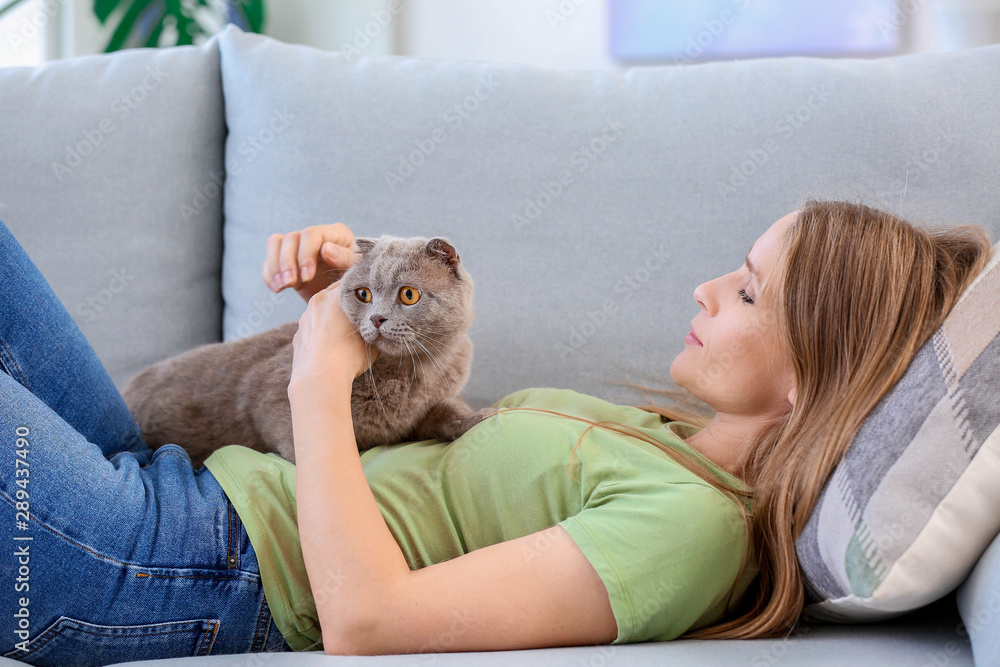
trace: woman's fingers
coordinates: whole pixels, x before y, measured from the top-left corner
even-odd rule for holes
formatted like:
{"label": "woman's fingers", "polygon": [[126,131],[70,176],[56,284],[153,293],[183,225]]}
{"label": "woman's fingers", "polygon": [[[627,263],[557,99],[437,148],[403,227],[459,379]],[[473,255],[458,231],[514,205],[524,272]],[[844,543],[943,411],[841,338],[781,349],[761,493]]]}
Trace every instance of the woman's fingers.
{"label": "woman's fingers", "polygon": [[262,273],[265,282],[275,293],[287,287],[299,288],[312,281],[320,270],[330,268],[344,271],[353,264],[355,259],[351,249],[356,249],[354,235],[348,227],[341,222],[328,225],[311,226],[299,231],[294,231],[287,234],[272,234],[267,240],[267,254]]}
{"label": "woman's fingers", "polygon": [[263,265],[262,274],[264,282],[274,291],[278,292],[281,288],[280,272],[280,252],[282,241],[285,236],[279,233],[274,233],[267,239],[267,255]]}
{"label": "woman's fingers", "polygon": [[293,272],[297,270],[295,259],[299,238],[299,232],[291,232],[284,235],[277,233],[273,234],[268,238],[267,247],[267,256],[263,268],[263,278],[265,282],[273,291],[277,292],[293,283]]}
{"label": "woman's fingers", "polygon": [[[355,262],[350,255],[349,249],[357,247],[354,242],[355,236],[349,228],[341,222],[322,227],[322,246],[327,246],[327,252],[332,249],[334,254],[328,256],[335,261],[329,266],[339,269],[347,269]],[[327,256],[326,251],[323,258]]]}
{"label": "woman's fingers", "polygon": [[341,223],[308,227],[301,232],[298,250],[299,279],[304,283],[310,281],[316,275],[317,265],[317,259],[324,261],[330,268],[339,269],[349,268],[350,264],[349,253],[341,250],[351,247],[355,237],[349,228]]}
{"label": "woman's fingers", "polygon": [[297,256],[301,232],[297,231],[293,231],[285,235],[282,241],[279,256],[280,283],[281,287],[290,287],[298,284],[298,273]]}

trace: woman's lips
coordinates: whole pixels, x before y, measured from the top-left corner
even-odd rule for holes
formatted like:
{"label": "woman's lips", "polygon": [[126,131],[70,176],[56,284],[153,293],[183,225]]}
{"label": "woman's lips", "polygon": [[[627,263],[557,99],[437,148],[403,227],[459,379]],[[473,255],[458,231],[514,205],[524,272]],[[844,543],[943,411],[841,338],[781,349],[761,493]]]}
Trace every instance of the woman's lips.
{"label": "woman's lips", "polygon": [[702,342],[699,340],[692,330],[685,338],[685,343],[699,346],[703,346]]}

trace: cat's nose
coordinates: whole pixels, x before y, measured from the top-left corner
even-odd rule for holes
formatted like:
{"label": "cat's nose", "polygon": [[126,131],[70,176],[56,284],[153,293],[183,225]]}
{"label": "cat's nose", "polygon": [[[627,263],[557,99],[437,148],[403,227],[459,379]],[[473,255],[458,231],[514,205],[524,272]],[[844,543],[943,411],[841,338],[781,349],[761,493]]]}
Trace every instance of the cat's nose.
{"label": "cat's nose", "polygon": [[370,319],[378,330],[384,321],[385,322],[387,318],[379,315],[372,315]]}

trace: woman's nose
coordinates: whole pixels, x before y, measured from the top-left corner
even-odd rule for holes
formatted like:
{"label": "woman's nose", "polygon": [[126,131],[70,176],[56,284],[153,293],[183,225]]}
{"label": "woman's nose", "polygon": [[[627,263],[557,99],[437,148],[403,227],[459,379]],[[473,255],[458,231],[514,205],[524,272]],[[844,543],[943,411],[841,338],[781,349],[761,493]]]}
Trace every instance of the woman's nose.
{"label": "woman's nose", "polygon": [[714,316],[716,310],[717,302],[714,296],[714,280],[700,284],[694,291],[694,298],[699,305],[704,309],[709,316]]}

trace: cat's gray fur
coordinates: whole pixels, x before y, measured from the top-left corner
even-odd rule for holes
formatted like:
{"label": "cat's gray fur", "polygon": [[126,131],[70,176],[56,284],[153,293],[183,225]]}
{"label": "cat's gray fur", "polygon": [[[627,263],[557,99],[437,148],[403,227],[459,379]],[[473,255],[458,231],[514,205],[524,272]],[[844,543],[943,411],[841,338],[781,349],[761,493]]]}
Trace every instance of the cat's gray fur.
{"label": "cat's gray fur", "polygon": [[[353,382],[351,408],[358,449],[422,439],[453,440],[497,410],[489,407],[475,412],[457,396],[469,377],[473,345],[466,332],[472,321],[473,282],[452,245],[442,238],[400,238],[385,236],[379,239],[355,239],[362,255],[342,276],[339,299],[347,315],[367,343],[378,347],[379,354],[371,368]],[[239,444],[294,460],[291,415],[287,392],[292,366],[292,340],[299,322],[289,322],[267,331],[238,340],[203,345],[151,366],[131,380],[122,395],[150,448],[173,442],[185,448],[197,468],[214,450],[228,444]],[[403,285],[420,289],[420,300],[409,306],[399,301],[398,292]],[[355,294],[361,286],[371,290],[371,302],[363,303]],[[371,318],[374,314],[386,318],[378,330]]]}

